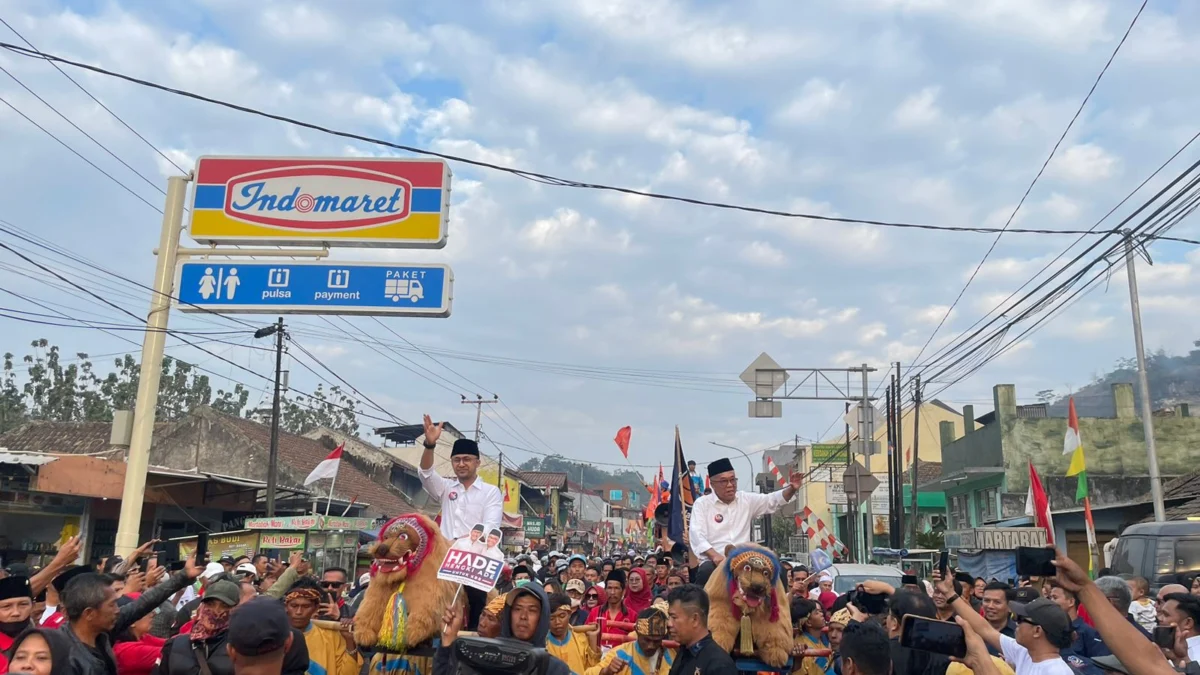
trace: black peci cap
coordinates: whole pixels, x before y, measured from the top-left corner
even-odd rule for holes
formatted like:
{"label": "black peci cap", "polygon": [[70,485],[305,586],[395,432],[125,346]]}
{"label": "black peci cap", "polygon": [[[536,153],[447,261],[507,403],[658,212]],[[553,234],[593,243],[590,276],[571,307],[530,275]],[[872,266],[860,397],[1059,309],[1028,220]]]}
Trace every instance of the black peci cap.
{"label": "black peci cap", "polygon": [[458,439],[454,442],[450,456],[465,455],[469,455],[477,457],[480,455],[478,445],[475,441],[468,439]]}
{"label": "black peci cap", "polygon": [[731,461],[727,458],[721,458],[707,465],[707,470],[709,478],[710,478],[723,473],[734,471]]}

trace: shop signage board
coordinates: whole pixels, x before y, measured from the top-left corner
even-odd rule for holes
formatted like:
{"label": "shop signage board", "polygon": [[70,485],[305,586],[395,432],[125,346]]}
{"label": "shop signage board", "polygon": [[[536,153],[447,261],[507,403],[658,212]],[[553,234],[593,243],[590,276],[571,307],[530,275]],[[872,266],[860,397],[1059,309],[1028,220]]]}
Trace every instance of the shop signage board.
{"label": "shop signage board", "polygon": [[259,549],[266,549],[300,550],[304,549],[307,540],[307,536],[305,532],[263,532],[259,534]]}
{"label": "shop signage board", "polygon": [[447,163],[439,159],[368,158],[289,158],[204,156],[197,161],[189,233],[193,240],[209,244],[239,243],[408,248],[443,248],[446,242],[450,195],[451,173]]}
{"label": "shop signage board", "polygon": [[361,530],[373,528],[376,521],[369,518],[310,515],[247,518],[244,525],[247,529],[254,530]]}
{"label": "shop signage board", "polygon": [[[257,532],[245,530],[237,532],[215,533],[209,535],[208,542],[209,560],[215,561],[226,555],[236,558],[243,555],[251,556],[256,552],[259,536]],[[196,536],[179,539],[180,556],[185,559],[189,557],[195,552],[196,544]]]}
{"label": "shop signage board", "polygon": [[1040,547],[1047,547],[1047,537],[1044,527],[991,527],[948,531],[944,534],[946,548],[973,550],[1014,550],[1017,546]]}
{"label": "shop signage board", "polygon": [[523,525],[523,530],[526,537],[531,538],[543,538],[545,535],[545,523],[543,519],[535,518],[525,518]]}
{"label": "shop signage board", "polygon": [[344,314],[448,317],[452,309],[453,272],[448,265],[434,264],[327,262],[321,261],[239,262],[193,260],[178,262],[176,281],[177,307],[182,312],[301,314]]}

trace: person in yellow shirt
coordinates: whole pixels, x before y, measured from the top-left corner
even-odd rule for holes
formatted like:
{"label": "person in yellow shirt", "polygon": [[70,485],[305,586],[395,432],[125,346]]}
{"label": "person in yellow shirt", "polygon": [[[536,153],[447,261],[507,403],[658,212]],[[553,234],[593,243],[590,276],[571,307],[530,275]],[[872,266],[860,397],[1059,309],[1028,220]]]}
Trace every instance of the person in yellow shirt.
{"label": "person in yellow shirt", "polygon": [[663,647],[663,641],[667,634],[667,616],[658,609],[651,607],[639,612],[635,626],[636,640],[616,647],[604,654],[598,665],[588,668],[583,675],[668,675],[676,655],[674,650]]}
{"label": "person in yellow shirt", "polygon": [[598,647],[589,641],[587,634],[571,631],[570,620],[573,610],[570,597],[565,594],[553,594],[549,600],[550,615],[549,622],[549,632],[546,642],[546,651],[564,662],[574,675],[584,675],[587,669],[598,664],[600,660],[600,653]]}
{"label": "person in yellow shirt", "polygon": [[304,634],[310,661],[307,675],[358,675],[362,662],[352,635],[348,630],[336,630],[313,624],[319,610],[323,614],[333,617],[339,616],[335,600],[325,595],[315,581],[310,578],[302,578],[293,585],[284,596],[284,606],[292,627],[301,630]]}

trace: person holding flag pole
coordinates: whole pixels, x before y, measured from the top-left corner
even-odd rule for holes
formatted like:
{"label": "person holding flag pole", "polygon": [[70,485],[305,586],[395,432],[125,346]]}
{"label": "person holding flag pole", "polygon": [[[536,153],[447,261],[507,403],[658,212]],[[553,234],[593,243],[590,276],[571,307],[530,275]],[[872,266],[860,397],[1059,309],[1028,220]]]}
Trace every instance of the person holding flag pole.
{"label": "person holding flag pole", "polygon": [[331,479],[325,514],[328,518],[332,499],[332,496],[337,474],[344,448],[344,443],[336,447],[325,459],[320,462],[306,478],[303,484],[307,486],[320,480],[327,478]]}

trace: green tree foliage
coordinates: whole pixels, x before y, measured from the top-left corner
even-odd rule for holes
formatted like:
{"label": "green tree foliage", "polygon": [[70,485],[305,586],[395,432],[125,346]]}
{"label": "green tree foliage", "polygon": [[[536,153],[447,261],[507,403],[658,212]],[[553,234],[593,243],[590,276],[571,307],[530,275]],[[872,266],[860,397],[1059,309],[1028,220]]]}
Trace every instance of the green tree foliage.
{"label": "green tree foliage", "polygon": [[[566,473],[572,482],[580,483],[582,477],[582,485],[588,489],[593,489],[605,484],[615,483],[629,490],[639,491],[644,504],[649,495],[644,485],[650,480],[631,468],[610,472],[590,464],[572,461],[558,454],[549,456],[532,458],[520,464],[518,468],[523,471],[540,471]],[[669,467],[665,468],[669,474]]]}
{"label": "green tree foliage", "polygon": [[[131,354],[113,360],[113,370],[101,376],[86,353],[76,353],[74,359],[64,360],[58,347],[43,338],[30,343],[31,352],[18,360],[13,353],[5,353],[0,378],[0,434],[30,420],[111,422],[114,410],[133,410],[140,378],[140,365]],[[238,383],[229,391],[218,389],[214,395],[209,377],[190,364],[165,355],[162,366],[156,414],[156,420],[170,421],[182,418],[197,406],[208,405],[219,412],[240,417],[249,417],[251,412],[247,407],[250,391]],[[319,387],[312,397],[296,393],[281,402],[281,428],[294,433],[304,433],[320,425],[358,436],[357,401],[334,386],[327,392]]]}
{"label": "green tree foliage", "polygon": [[322,384],[318,386],[311,397],[300,394],[295,394],[281,402],[281,425],[286,431],[297,434],[303,434],[319,427],[324,427],[358,437],[357,401],[342,391],[338,385],[333,385],[326,394]]}

